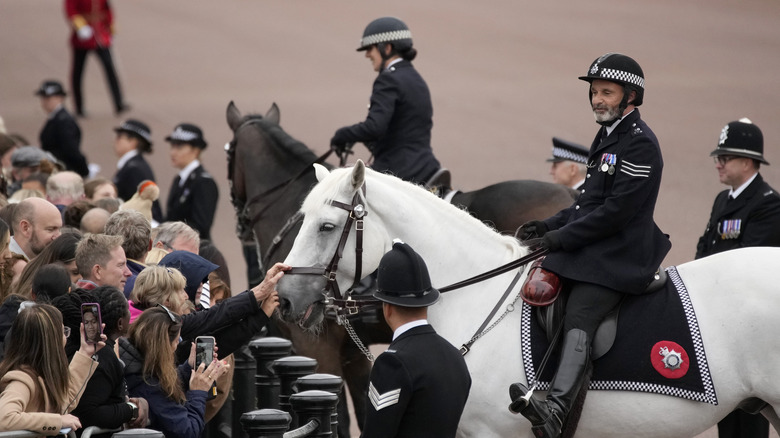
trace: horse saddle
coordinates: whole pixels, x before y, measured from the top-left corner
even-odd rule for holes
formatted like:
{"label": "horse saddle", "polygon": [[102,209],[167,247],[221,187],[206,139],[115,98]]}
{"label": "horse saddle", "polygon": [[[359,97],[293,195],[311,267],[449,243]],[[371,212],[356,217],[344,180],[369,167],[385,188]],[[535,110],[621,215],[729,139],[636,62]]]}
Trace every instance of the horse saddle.
{"label": "horse saddle", "polygon": [[[622,301],[606,316],[597,329],[592,343],[591,360],[595,360],[601,357],[611,349],[614,343],[617,331],[618,321]],[[535,308],[537,320],[545,332],[547,337],[548,342],[553,342],[557,328],[561,325],[565,311],[567,294],[560,294],[556,300],[549,305]],[[666,270],[660,267],[647,287],[645,293],[651,293],[660,290],[665,284],[668,278]]]}

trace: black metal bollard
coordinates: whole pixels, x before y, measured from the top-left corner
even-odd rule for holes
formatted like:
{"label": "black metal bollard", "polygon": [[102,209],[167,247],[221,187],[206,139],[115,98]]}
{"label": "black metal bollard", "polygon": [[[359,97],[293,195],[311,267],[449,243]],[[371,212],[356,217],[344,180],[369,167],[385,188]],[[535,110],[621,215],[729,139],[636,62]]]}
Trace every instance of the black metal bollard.
{"label": "black metal bollard", "polygon": [[128,429],[123,431],[117,432],[110,436],[115,437],[118,438],[165,438],[164,434],[160,431],[149,429],[139,428],[137,429]]}
{"label": "black metal bollard", "polygon": [[286,339],[274,337],[268,337],[254,340],[249,343],[249,348],[253,355],[256,363],[256,373],[255,377],[256,393],[257,398],[256,403],[256,408],[271,408],[275,409],[279,407],[280,383],[271,366],[274,361],[289,355],[292,348],[292,343]]}
{"label": "black metal bollard", "polygon": [[262,409],[244,413],[240,419],[244,432],[251,438],[283,438],[284,433],[288,430],[291,420],[291,416],[289,413],[275,409]]}
{"label": "black metal bollard", "polygon": [[293,394],[290,398],[290,403],[300,423],[300,428],[304,427],[312,420],[316,420],[318,424],[314,432],[305,436],[312,437],[331,437],[335,436],[330,423],[331,419],[336,412],[336,406],[338,402],[338,395],[330,392],[315,390],[311,390]]}
{"label": "black metal bollard", "polygon": [[[273,362],[271,367],[279,379],[280,384],[279,401],[279,409],[292,413],[289,402],[289,398],[292,393],[292,384],[299,378],[315,372],[317,365],[317,361],[311,358],[300,356],[290,356],[284,358],[278,359]],[[292,428],[299,427],[295,420],[295,416],[293,416]]]}
{"label": "black metal bollard", "polygon": [[231,426],[233,437],[238,438],[247,438],[248,436],[244,431],[241,424],[240,419],[243,413],[257,409],[256,400],[257,394],[253,384],[256,368],[256,362],[247,344],[234,352],[234,370],[232,391]]}
{"label": "black metal bollard", "polygon": [[[343,379],[338,376],[330,374],[312,374],[299,378],[293,386],[295,393],[313,390],[318,390],[333,393],[339,397],[343,389]],[[338,409],[335,409],[331,418],[331,431],[333,436],[338,436]]]}

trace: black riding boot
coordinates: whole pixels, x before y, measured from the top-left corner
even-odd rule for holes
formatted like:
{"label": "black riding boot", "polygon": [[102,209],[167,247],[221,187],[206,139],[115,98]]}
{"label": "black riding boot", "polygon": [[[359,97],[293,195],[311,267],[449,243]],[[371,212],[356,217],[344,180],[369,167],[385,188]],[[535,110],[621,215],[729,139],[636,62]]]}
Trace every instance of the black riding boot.
{"label": "black riding boot", "polygon": [[526,400],[522,398],[529,391],[524,385],[517,383],[510,385],[510,396],[513,400],[509,408],[514,413],[520,413],[532,422],[532,433],[538,438],[556,438],[560,436],[563,425],[586,378],[586,373],[589,362],[589,344],[587,335],[583,330],[573,329],[566,333],[562,346],[560,360],[557,371],[551,382],[547,397],[544,401],[530,397]]}

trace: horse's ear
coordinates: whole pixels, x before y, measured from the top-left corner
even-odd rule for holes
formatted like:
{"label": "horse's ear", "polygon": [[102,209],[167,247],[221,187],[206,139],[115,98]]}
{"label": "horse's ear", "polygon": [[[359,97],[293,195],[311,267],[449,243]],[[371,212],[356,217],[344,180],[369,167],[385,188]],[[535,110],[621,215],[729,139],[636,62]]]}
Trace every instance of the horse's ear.
{"label": "horse's ear", "polygon": [[236,131],[240,124],[240,121],[242,117],[241,113],[236,106],[233,101],[230,101],[227,107],[226,116],[227,122],[232,131]]}
{"label": "horse's ear", "polygon": [[279,108],[274,101],[264,117],[268,121],[272,122],[278,126],[280,122],[280,112]]}
{"label": "horse's ear", "polygon": [[321,181],[325,179],[329,174],[329,173],[328,169],[324,166],[318,163],[314,163],[313,165],[315,169],[315,175],[318,181]]}
{"label": "horse's ear", "polygon": [[365,178],[365,166],[364,162],[360,159],[358,159],[353,168],[352,173],[351,184],[352,182],[353,189],[357,190],[359,188],[363,185]]}

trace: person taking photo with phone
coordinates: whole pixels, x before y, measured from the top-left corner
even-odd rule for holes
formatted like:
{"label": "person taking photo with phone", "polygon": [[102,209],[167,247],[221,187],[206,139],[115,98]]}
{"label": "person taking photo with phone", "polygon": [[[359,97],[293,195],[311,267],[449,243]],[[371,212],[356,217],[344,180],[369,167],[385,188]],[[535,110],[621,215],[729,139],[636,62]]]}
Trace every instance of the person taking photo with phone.
{"label": "person taking photo with phone", "polygon": [[125,376],[130,397],[143,397],[149,403],[149,428],[160,431],[168,438],[199,438],[205,426],[205,410],[207,393],[216,379],[229,370],[229,366],[214,358],[207,364],[201,364],[195,368],[195,344],[192,345],[189,359],[177,367],[174,360],[174,353],[179,343],[182,326],[182,318],[161,305],[144,311],[130,327],[128,338],[120,338],[119,343],[120,358],[125,364]]}
{"label": "person taking photo with phone", "polygon": [[5,355],[0,367],[0,431],[27,430],[39,432],[45,435],[55,435],[65,429],[77,429],[81,427],[80,419],[70,413],[78,404],[86,383],[96,370],[98,363],[93,357],[105,344],[104,339],[94,344],[87,344],[83,327],[80,331],[80,347],[69,364],[63,347],[71,333],[70,327],[64,327],[61,313],[54,307],[47,304],[34,304],[23,307],[11,328],[12,335],[7,338]]}

